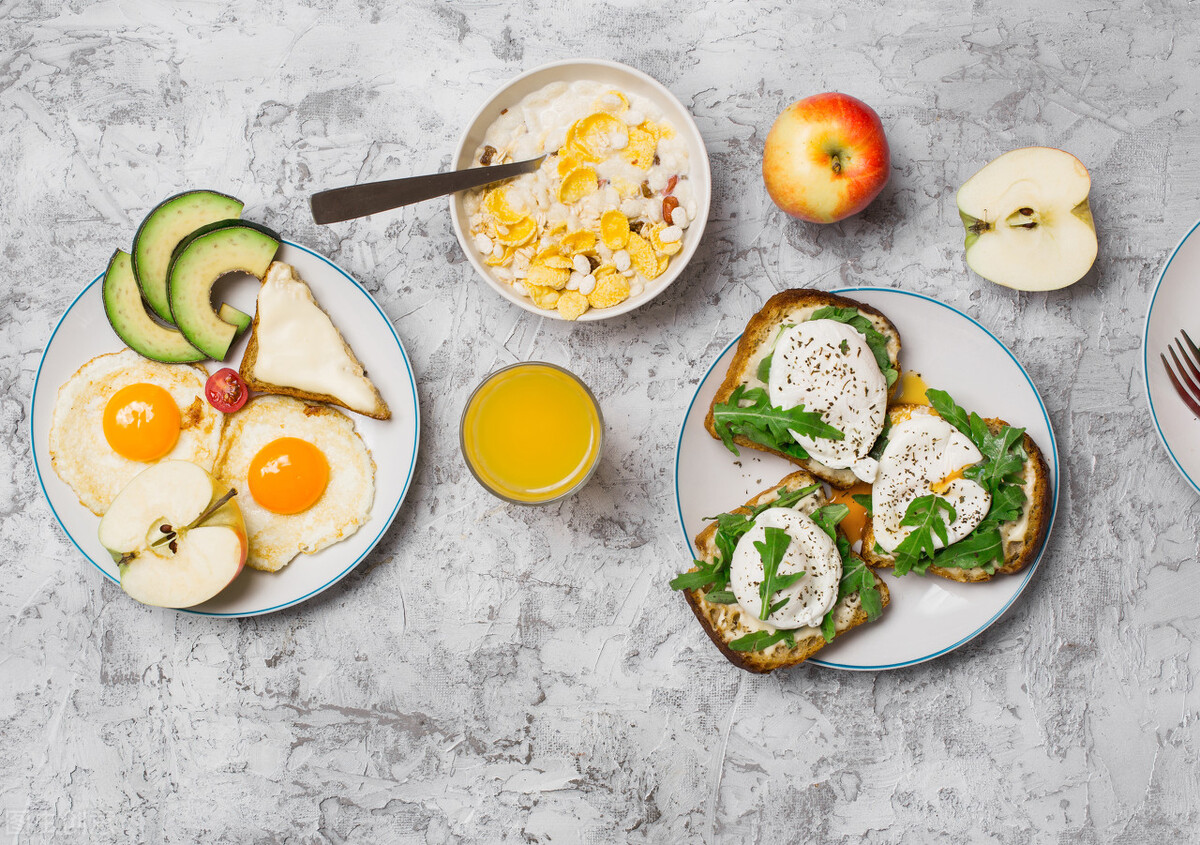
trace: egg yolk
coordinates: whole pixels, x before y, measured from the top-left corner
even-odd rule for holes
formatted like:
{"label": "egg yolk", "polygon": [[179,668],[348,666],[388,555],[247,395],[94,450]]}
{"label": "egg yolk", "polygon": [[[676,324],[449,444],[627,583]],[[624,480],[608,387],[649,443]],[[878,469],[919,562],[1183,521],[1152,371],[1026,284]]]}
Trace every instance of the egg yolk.
{"label": "egg yolk", "polygon": [[270,442],[255,455],[249,467],[248,484],[252,497],[261,507],[278,514],[295,514],[310,508],[323,494],[329,480],[329,467],[326,457],[317,447],[307,441],[293,437],[283,437]]}
{"label": "egg yolk", "polygon": [[863,540],[869,515],[865,507],[853,498],[856,495],[866,495],[871,493],[871,485],[864,483],[859,483],[846,490],[835,490],[829,498],[830,504],[842,504],[847,506],[849,510],[847,514],[840,522],[840,526],[852,544]]}
{"label": "egg yolk", "polygon": [[107,403],[103,416],[103,430],[107,442],[116,453],[132,461],[150,462],[167,455],[175,446],[181,430],[181,414],[178,406],[169,392],[160,386],[147,383],[128,384],[116,392]]}

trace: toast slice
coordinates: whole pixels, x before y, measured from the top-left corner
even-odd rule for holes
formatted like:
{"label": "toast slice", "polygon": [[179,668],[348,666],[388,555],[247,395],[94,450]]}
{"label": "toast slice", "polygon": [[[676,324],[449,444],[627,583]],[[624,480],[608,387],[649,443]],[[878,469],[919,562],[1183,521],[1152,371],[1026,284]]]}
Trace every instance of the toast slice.
{"label": "toast slice", "polygon": [[[735,639],[757,631],[766,630],[766,626],[747,616],[738,604],[716,604],[706,600],[707,587],[683,590],[685,598],[708,636],[729,661],[740,668],[753,673],[766,673],[803,662],[827,644],[820,630],[815,627],[798,628],[794,634],[795,646],[781,641],[761,651],[736,651],[729,646]],[[758,494],[732,512],[747,514],[756,506],[774,500],[782,494],[814,484],[818,479],[800,469]],[[869,621],[857,592],[838,600],[835,606],[835,641],[847,631]],[[694,542],[702,560],[710,563],[718,554],[715,540],[717,525],[714,521],[697,536]],[[828,502],[823,489],[819,488],[795,505],[808,514]],[[888,589],[882,579],[872,573],[883,604],[887,606],[890,600]],[[862,560],[852,553],[854,560]]]}
{"label": "toast slice", "polygon": [[[991,580],[994,576],[1019,572],[1032,562],[1041,550],[1049,524],[1051,504],[1053,493],[1049,479],[1049,470],[1043,455],[1032,438],[1026,433],[1023,437],[1022,446],[1027,456],[1021,484],[1026,496],[1020,518],[1000,525],[1004,556],[1004,564],[996,566],[994,575],[982,567],[967,568],[929,566],[927,572],[958,582],[979,582]],[[862,544],[862,556],[870,566],[880,568],[894,566],[895,560],[891,555],[875,551],[876,543],[872,525],[869,520]],[[894,423],[906,419],[914,413],[937,414],[932,408],[922,405],[897,404],[889,408],[889,419]],[[1008,423],[996,418],[985,419],[991,434],[996,434]]]}
{"label": "toast slice", "polygon": [[391,417],[388,406],[346,341],[313,296],[311,290],[290,265],[275,261],[269,267],[260,292],[248,344],[240,366],[240,375],[251,389],[259,392],[292,396],[299,399],[337,405],[375,419],[385,420]]}
{"label": "toast slice", "polygon": [[[792,289],[775,294],[748,322],[725,377],[710,406],[705,419],[705,427],[714,438],[720,439],[714,424],[713,410],[717,404],[725,403],[738,386],[765,388],[766,384],[758,378],[757,371],[763,358],[770,355],[782,324],[803,322],[819,309],[829,306],[855,309],[871,323],[886,339],[887,353],[891,366],[899,372],[900,335],[895,327],[882,313],[870,306],[849,298],[814,289]],[[781,456],[834,486],[843,489],[860,482],[851,469],[833,469],[812,458],[801,460],[736,433],[733,438],[734,444]],[[893,395],[899,384],[898,379],[891,391]]]}

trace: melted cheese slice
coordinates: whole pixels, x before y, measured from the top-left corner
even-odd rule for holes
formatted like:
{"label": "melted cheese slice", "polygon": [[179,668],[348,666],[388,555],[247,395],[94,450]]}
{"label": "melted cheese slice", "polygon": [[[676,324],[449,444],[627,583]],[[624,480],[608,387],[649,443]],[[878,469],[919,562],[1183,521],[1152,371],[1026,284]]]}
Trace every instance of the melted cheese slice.
{"label": "melted cheese slice", "polygon": [[281,262],[272,262],[259,293],[256,332],[258,348],[253,375],[257,380],[306,392],[334,397],[353,410],[365,413],[373,412],[381,403],[363,368],[328,316],[315,300],[307,284],[299,278],[292,266]]}

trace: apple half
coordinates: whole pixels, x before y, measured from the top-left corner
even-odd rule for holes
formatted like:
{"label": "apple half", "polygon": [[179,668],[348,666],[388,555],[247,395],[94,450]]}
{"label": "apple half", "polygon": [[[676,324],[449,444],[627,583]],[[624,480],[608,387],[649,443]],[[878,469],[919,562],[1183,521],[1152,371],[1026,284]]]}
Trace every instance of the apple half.
{"label": "apple half", "polygon": [[1075,156],[1052,147],[1030,147],[1010,151],[990,162],[964,183],[957,195],[957,204],[966,232],[965,244],[967,264],[979,275],[995,283],[1021,290],[1051,290],[1069,286],[1083,277],[1095,261],[1098,243],[1088,200],[1091,179],[1086,168]]}
{"label": "apple half", "polygon": [[245,562],[248,546],[245,522],[231,490],[198,465],[185,461],[163,461],[142,471],[121,490],[99,524],[99,540],[119,564],[121,588],[137,601],[150,605],[174,608],[192,607],[214,597],[238,576]]}

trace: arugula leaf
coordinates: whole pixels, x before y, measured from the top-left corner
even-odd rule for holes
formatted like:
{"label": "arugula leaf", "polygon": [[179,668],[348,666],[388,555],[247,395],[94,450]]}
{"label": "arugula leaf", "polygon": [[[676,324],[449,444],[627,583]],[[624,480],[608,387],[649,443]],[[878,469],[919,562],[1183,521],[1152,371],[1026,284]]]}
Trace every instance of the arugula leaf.
{"label": "arugula leaf", "polygon": [[714,604],[732,604],[736,603],[736,597],[731,590],[725,589],[723,590],[711,590],[704,595],[705,601]]}
{"label": "arugula leaf", "polygon": [[670,587],[674,590],[696,589],[711,584],[716,584],[720,579],[721,575],[722,563],[719,558],[709,562],[697,560],[692,561],[697,568],[678,575],[669,582]]}
{"label": "arugula leaf", "polygon": [[938,552],[932,560],[932,565],[947,568],[957,568],[970,569],[982,567],[990,574],[994,573],[996,563],[1002,563],[1005,558],[1001,533],[996,525],[985,526],[981,523],[964,539]]}
{"label": "arugula leaf", "polygon": [[729,646],[731,650],[739,652],[761,651],[781,641],[786,640],[790,648],[795,646],[794,632],[789,630],[778,630],[772,631],[762,630],[745,635],[730,642]]}
{"label": "arugula leaf", "polygon": [[[836,633],[834,613],[838,602],[850,595],[859,593],[860,602],[870,622],[877,619],[882,612],[882,597],[879,591],[873,574],[863,561],[850,553],[850,543],[838,534],[837,538],[839,552],[842,558],[843,570],[834,607],[827,612],[821,623],[821,632],[827,643],[832,641]],[[826,508],[846,508],[840,505]]]}
{"label": "arugula leaf", "polygon": [[934,410],[945,420],[969,438],[972,437],[970,421],[967,412],[956,404],[947,392],[931,388],[926,391],[926,396]]}
{"label": "arugula leaf", "polygon": [[778,340],[786,330],[795,326],[795,323],[785,323],[780,325],[779,329],[772,343],[772,352],[766,356],[760,361],[756,371],[756,375],[759,381],[766,383],[769,381],[769,374],[774,352],[774,347],[778,344]]}
{"label": "arugula leaf", "polygon": [[891,419],[889,415],[885,414],[883,427],[879,436],[869,452],[868,456],[876,461],[880,460],[888,442],[888,436],[892,427]]}
{"label": "arugula leaf", "polygon": [[872,352],[889,388],[895,383],[899,376],[898,371],[892,367],[887,351],[887,339],[873,325],[870,320],[853,308],[833,306],[827,306],[813,312],[809,320],[828,319],[846,324],[863,334],[868,346]]}
{"label": "arugula leaf", "polygon": [[803,577],[804,571],[786,576],[777,576],[778,568],[791,542],[791,537],[783,528],[767,527],[764,531],[764,540],[752,543],[762,559],[764,575],[759,587],[759,593],[761,601],[760,619],[765,621],[771,614],[786,604],[787,598],[772,607],[769,600],[775,593]]}
{"label": "arugula leaf", "polygon": [[849,512],[848,506],[841,504],[833,504],[820,507],[811,514],[811,519],[827,534],[833,539],[837,539],[836,527]]}
{"label": "arugula leaf", "polygon": [[893,554],[895,561],[895,575],[901,576],[912,570],[923,574],[935,552],[934,534],[946,545],[948,538],[946,523],[939,512],[944,509],[952,522],[956,517],[956,512],[947,500],[931,494],[915,498],[909,505],[901,522],[901,526],[913,526],[914,530],[897,546]]}
{"label": "arugula leaf", "polygon": [[869,516],[873,516],[873,502],[871,493],[865,494],[852,494],[851,497],[857,504],[864,508]]}
{"label": "arugula leaf", "polygon": [[795,440],[792,431],[801,436],[842,440],[845,434],[823,421],[819,412],[805,411],[802,405],[786,410],[770,404],[767,391],[762,388],[747,389],[745,385],[737,385],[726,402],[716,404],[713,409],[714,428],[726,447],[736,455],[740,454],[733,440],[734,435],[741,435],[753,441],[802,460],[810,456]]}

